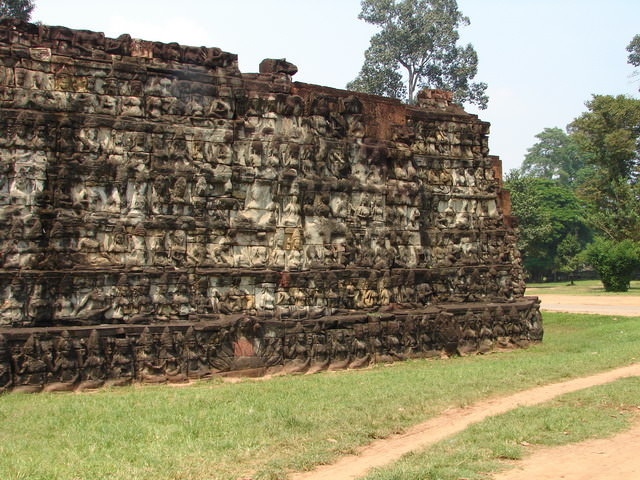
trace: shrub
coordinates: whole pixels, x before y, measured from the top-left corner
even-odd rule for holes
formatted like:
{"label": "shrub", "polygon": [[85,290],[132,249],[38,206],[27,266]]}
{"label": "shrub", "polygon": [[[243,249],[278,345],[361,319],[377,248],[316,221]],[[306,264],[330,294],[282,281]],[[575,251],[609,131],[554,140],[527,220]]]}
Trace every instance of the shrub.
{"label": "shrub", "polygon": [[606,291],[623,292],[628,290],[633,273],[640,267],[640,244],[634,242],[630,240],[625,240],[617,242],[600,238],[586,248],[585,253],[586,262],[590,264],[598,273]]}

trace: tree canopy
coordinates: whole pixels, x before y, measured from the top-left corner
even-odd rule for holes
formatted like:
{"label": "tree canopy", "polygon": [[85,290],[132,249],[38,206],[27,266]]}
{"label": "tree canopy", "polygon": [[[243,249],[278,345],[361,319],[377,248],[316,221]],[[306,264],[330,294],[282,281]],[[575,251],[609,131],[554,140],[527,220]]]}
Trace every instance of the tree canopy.
{"label": "tree canopy", "polygon": [[640,66],[640,33],[639,35],[635,35],[627,47],[627,51],[629,52],[628,59],[628,63],[636,67]]}
{"label": "tree canopy", "polygon": [[582,209],[573,189],[569,186],[560,184],[557,180],[524,176],[518,171],[514,170],[507,176],[505,187],[510,190],[513,211],[520,221],[520,230],[519,247],[523,254],[524,267],[532,277],[538,280],[552,275],[566,264],[567,260],[582,250],[592,236],[590,230],[584,222]]}
{"label": "tree canopy", "polygon": [[29,21],[34,5],[33,1],[29,0],[0,0],[0,16],[8,16],[17,18],[24,21]]}
{"label": "tree canopy", "polygon": [[640,173],[640,100],[621,96],[595,96],[587,105],[589,110],[576,119],[570,126],[571,134],[579,147],[585,154],[591,169],[591,174],[586,176],[578,189],[578,193],[587,206],[587,217],[593,227],[609,238],[619,241],[626,239],[640,240],[640,186],[638,182]]}
{"label": "tree canopy", "polygon": [[575,183],[579,172],[584,168],[585,164],[584,158],[573,138],[559,128],[546,128],[536,136],[539,141],[530,148],[522,164],[521,173],[526,176],[530,176],[539,178],[556,179],[561,183],[567,185]]}
{"label": "tree canopy", "polygon": [[591,101],[585,103],[589,110],[575,120],[569,127],[573,137],[584,152],[588,154],[590,162],[599,168],[606,176],[607,181],[631,179],[637,177],[640,155],[640,100],[621,95],[616,96],[604,95],[594,95]]}
{"label": "tree canopy", "polygon": [[[359,18],[382,28],[370,39],[370,46],[365,53],[365,62],[357,78],[347,85],[348,89],[398,98],[407,98],[409,102],[413,101],[418,88],[436,88],[452,91],[455,101],[473,103],[485,109],[487,104],[486,83],[471,83],[477,72],[478,57],[472,45],[458,46],[458,27],[469,24],[469,19],[459,11],[456,0],[362,0]],[[403,70],[408,81],[403,85]]]}
{"label": "tree canopy", "polygon": [[[571,273],[581,264],[588,263],[598,272],[606,290],[622,291],[627,289],[631,276],[640,265],[640,100],[626,96],[595,95],[586,104],[587,110],[568,126],[567,133],[557,128],[548,128],[536,136],[539,141],[530,148],[521,168],[510,173],[506,186],[511,190],[513,213],[520,218],[521,246],[525,268],[535,278],[554,276],[558,272]],[[629,64],[640,67],[640,35],[636,35],[627,47]],[[592,236],[596,240],[585,248],[585,244]]]}

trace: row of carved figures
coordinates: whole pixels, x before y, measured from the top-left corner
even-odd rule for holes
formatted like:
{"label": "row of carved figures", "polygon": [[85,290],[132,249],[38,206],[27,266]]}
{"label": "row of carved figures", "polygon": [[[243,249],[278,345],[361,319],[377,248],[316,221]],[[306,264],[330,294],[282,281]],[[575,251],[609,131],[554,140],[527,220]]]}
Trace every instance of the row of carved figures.
{"label": "row of carved figures", "polygon": [[182,275],[170,278],[166,275],[150,277],[142,276],[120,280],[111,275],[75,281],[68,277],[56,277],[47,282],[15,278],[0,289],[0,325],[15,327],[58,325],[76,325],[154,323],[191,320],[209,314],[272,312],[281,318],[329,315],[340,309],[374,310],[392,305],[424,305],[454,302],[505,301],[524,294],[524,285],[519,270],[512,271],[504,270],[444,272],[440,275],[433,274],[429,281],[413,279],[412,271],[403,271],[390,275],[384,274],[358,278],[339,278],[334,271],[315,272],[303,283],[290,283],[290,274],[271,272],[271,279],[263,278],[260,284],[252,277],[227,279],[219,274],[208,276],[202,275],[196,280],[193,275]]}
{"label": "row of carved figures", "polygon": [[446,354],[484,353],[496,347],[524,346],[543,337],[539,313],[529,305],[523,310],[518,310],[515,306],[505,312],[501,307],[480,312],[467,311],[464,315],[455,315],[446,311],[412,315],[332,319],[326,317],[315,322],[260,322],[254,318],[244,317],[223,327],[167,327],[152,330],[148,327],[126,327],[106,333],[96,329],[43,331],[18,338],[9,333],[0,334],[0,391],[10,390],[23,391],[89,389],[109,385],[120,385],[136,381],[156,383],[185,381],[224,372],[260,368],[264,371],[290,373],[362,367],[372,363]]}

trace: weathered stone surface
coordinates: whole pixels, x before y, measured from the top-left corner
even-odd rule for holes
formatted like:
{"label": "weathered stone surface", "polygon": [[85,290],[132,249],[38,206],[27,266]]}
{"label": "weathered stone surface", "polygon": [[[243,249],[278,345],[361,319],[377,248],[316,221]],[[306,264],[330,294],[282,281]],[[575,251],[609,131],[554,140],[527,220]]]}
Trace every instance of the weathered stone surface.
{"label": "weathered stone surface", "polygon": [[469,353],[539,341],[542,333],[537,299],[525,296],[521,264],[506,191],[502,190],[500,160],[488,154],[488,124],[451,103],[448,92],[422,91],[415,107],[390,99],[291,81],[297,67],[283,60],[265,60],[258,74],[241,74],[236,56],[216,49],[147,42],[124,35],[112,40],[99,33],[2,20],[0,29],[0,390],[95,388],[106,383],[185,381],[218,372],[312,371],[363,366],[373,362],[444,353]]}

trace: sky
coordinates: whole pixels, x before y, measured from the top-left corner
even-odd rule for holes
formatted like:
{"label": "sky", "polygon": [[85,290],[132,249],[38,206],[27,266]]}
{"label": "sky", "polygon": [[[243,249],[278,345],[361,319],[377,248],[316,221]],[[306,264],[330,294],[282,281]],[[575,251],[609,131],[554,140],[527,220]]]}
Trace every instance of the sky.
{"label": "sky", "polygon": [[[640,96],[640,74],[633,76],[634,68],[627,64],[626,47],[635,34],[640,34],[640,0],[458,0],[458,6],[472,23],[460,30],[461,44],[473,43],[479,58],[479,69],[475,80],[488,83],[489,105],[485,111],[466,105],[466,110],[491,123],[490,152],[502,158],[504,171],[519,167],[527,151],[536,141],[535,135],[548,127],[564,127],[586,110],[585,103],[594,94]],[[189,45],[215,47],[238,54],[241,72],[257,72],[260,61],[265,58],[285,58],[298,66],[299,70],[293,80],[339,88],[357,76],[364,59],[363,55],[376,28],[357,18],[360,8],[360,0],[112,0],[108,2],[85,0],[36,0],[31,21],[103,32],[111,38],[127,33],[136,38]]]}

